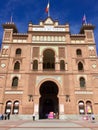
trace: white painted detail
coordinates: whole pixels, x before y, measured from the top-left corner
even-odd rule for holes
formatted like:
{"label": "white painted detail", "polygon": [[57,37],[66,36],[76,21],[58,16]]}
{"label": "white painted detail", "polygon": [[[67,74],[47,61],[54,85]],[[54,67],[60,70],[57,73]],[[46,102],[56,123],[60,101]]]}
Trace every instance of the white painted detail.
{"label": "white painted detail", "polygon": [[5,94],[23,94],[23,91],[5,91]]}

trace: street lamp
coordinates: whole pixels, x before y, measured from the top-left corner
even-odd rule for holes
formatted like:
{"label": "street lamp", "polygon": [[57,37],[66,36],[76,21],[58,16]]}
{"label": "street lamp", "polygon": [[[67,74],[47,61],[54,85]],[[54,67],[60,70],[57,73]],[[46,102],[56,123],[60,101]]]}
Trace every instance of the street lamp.
{"label": "street lamp", "polygon": [[28,95],[28,100],[29,102],[33,101],[33,95]]}

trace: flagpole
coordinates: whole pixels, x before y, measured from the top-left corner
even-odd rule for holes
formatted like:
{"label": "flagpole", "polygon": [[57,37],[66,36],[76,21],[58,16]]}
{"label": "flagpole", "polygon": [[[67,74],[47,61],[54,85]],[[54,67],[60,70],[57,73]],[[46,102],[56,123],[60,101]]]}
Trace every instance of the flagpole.
{"label": "flagpole", "polygon": [[48,11],[48,17],[50,17],[50,8]]}
{"label": "flagpole", "polygon": [[82,24],[87,24],[86,16],[85,13],[82,19]]}
{"label": "flagpole", "polygon": [[13,22],[12,17],[11,15],[11,24]]}
{"label": "flagpole", "polygon": [[49,18],[50,16],[50,8],[49,10],[50,6],[49,0],[46,8],[46,12],[48,15]]}
{"label": "flagpole", "polygon": [[13,17],[11,12],[11,20],[10,18],[12,24],[13,21]]}
{"label": "flagpole", "polygon": [[50,1],[48,1],[49,7],[48,13],[48,17],[50,17]]}

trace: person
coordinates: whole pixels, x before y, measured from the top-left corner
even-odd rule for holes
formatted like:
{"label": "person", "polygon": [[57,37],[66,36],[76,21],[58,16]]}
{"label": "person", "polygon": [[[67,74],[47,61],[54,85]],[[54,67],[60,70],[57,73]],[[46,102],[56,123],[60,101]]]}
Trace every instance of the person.
{"label": "person", "polygon": [[92,112],[91,118],[92,122],[95,122],[95,117],[93,113]]}
{"label": "person", "polygon": [[8,120],[10,119],[10,113],[7,114]]}
{"label": "person", "polygon": [[33,113],[33,121],[35,121],[35,113]]}
{"label": "person", "polygon": [[8,119],[7,118],[7,114],[5,113],[2,115],[4,116],[4,120]]}
{"label": "person", "polygon": [[48,113],[46,113],[45,117],[47,120],[48,116]]}
{"label": "person", "polygon": [[53,119],[54,117],[54,112],[50,112],[48,115],[48,119]]}
{"label": "person", "polygon": [[2,114],[0,114],[0,120],[2,120]]}
{"label": "person", "polygon": [[1,118],[2,121],[4,117],[2,113]]}

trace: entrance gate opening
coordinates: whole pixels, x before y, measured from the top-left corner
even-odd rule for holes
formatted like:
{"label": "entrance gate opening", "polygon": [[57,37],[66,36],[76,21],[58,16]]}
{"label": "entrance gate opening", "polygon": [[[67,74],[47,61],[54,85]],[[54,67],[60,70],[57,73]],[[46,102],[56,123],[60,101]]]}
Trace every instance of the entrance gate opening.
{"label": "entrance gate opening", "polygon": [[54,112],[55,114],[59,114],[59,101],[57,96],[58,92],[58,86],[52,81],[45,81],[40,87],[40,92],[41,96],[39,100],[39,119],[45,119],[49,117],[47,117],[49,113],[50,112]]}

